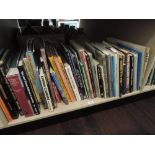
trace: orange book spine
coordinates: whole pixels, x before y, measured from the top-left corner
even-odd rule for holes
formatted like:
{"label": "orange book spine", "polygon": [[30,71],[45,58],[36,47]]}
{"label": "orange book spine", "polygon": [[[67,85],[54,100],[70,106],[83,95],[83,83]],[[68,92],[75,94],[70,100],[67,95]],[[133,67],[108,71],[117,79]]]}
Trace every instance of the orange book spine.
{"label": "orange book spine", "polygon": [[75,97],[75,96],[69,82],[67,79],[67,76],[62,62],[61,58],[58,56],[56,57],[54,58],[56,59],[54,59],[59,72],[62,78],[64,84],[66,88],[72,102],[76,100]]}
{"label": "orange book spine", "polygon": [[2,110],[8,121],[9,122],[11,122],[13,120],[8,110],[3,101],[1,97],[0,98],[0,106]]}
{"label": "orange book spine", "polygon": [[72,101],[71,100],[67,91],[61,77],[59,74],[59,72],[54,61],[54,57],[52,56],[53,57],[49,57],[49,60],[53,69],[55,72],[58,79],[63,90],[64,94],[68,101]]}

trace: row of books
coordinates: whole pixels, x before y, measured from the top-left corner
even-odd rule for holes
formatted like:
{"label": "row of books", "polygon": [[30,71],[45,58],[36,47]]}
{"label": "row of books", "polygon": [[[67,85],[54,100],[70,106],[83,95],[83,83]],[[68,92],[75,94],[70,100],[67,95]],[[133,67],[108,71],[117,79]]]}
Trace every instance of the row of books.
{"label": "row of books", "polygon": [[[139,90],[142,90],[149,80],[144,78],[149,58],[149,48],[139,45],[113,38],[108,38],[107,41],[100,42],[78,41],[76,39],[70,40],[68,44],[61,42],[52,42],[44,40],[44,45],[35,49],[34,43],[33,39],[28,41],[27,49],[20,52],[14,56],[9,56],[6,60],[12,59],[11,65],[8,69],[5,64],[0,67],[0,112],[1,117],[5,123],[11,122],[13,119],[17,119],[21,115],[28,117],[42,113],[41,112],[41,107],[52,112],[55,108],[59,108],[59,104],[72,104],[71,102],[79,101],[75,103],[75,104],[84,99],[99,97],[103,98],[116,97],[120,97],[128,93]],[[155,69],[153,68],[148,79],[154,79]],[[1,59],[6,54],[6,50],[2,49],[0,52]]]}

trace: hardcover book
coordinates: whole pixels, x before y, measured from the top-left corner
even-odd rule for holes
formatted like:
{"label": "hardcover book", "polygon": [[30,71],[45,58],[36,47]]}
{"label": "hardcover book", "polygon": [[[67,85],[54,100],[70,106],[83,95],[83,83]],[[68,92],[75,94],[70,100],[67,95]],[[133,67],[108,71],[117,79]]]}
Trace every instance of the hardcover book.
{"label": "hardcover book", "polygon": [[6,76],[14,93],[19,104],[23,112],[23,113],[26,117],[31,116],[33,115],[33,111],[29,100],[28,101],[28,97],[26,95],[25,91],[19,78],[19,72],[16,66],[16,62],[17,62],[15,58],[7,75],[8,76]]}

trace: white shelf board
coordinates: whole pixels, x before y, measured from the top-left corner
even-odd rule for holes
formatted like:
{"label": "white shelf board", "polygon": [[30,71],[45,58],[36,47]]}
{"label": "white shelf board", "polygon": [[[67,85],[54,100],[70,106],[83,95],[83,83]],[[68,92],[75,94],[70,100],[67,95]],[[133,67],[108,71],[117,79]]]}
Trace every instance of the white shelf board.
{"label": "white shelf board", "polygon": [[108,102],[125,98],[139,94],[154,90],[155,90],[155,86],[146,86],[143,91],[138,91],[127,94],[121,97],[117,97],[107,98],[99,98],[89,99],[83,100],[79,102],[73,102],[68,105],[60,104],[58,108],[57,108],[52,112],[51,112],[47,109],[48,110],[41,109],[41,113],[40,115],[36,115],[31,117],[27,117],[21,116],[17,119],[12,121],[13,122],[8,123],[8,125],[7,126],[3,126],[0,122],[0,129],[18,125],[34,121],[58,115],[65,113],[70,112],[81,109],[97,105],[102,104],[108,103]]}

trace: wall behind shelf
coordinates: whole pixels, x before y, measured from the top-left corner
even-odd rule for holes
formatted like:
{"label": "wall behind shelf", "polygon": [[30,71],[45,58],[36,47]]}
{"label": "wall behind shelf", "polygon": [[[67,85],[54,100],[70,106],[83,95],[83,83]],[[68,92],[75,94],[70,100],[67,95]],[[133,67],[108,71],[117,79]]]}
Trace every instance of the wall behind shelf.
{"label": "wall behind shelf", "polygon": [[83,27],[86,33],[90,36],[95,40],[101,41],[107,37],[113,36],[118,38],[136,43],[148,46],[152,49],[155,50],[155,20],[147,20],[129,19],[114,19],[82,19],[81,22],[81,27]]}
{"label": "wall behind shelf", "polygon": [[5,47],[9,47],[14,43],[15,39],[14,40],[17,30],[17,26],[18,28],[17,24],[17,20],[15,19],[0,19],[0,48]]}

